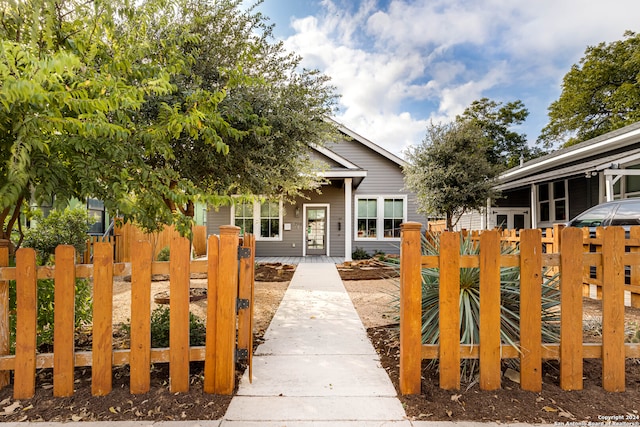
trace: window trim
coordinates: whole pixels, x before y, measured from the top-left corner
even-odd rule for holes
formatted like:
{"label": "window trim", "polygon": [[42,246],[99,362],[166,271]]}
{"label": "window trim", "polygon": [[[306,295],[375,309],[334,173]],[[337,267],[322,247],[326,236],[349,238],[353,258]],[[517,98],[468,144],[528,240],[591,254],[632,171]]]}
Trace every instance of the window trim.
{"label": "window trim", "polygon": [[[566,222],[570,220],[569,215],[569,198],[568,179],[563,179],[561,180],[550,181],[538,184],[536,189],[537,207],[540,218],[538,222],[538,227]],[[556,207],[557,201],[564,201],[565,215],[565,219],[556,219]],[[555,198],[554,184],[558,182],[563,182],[564,186],[564,198]],[[541,216],[542,210],[542,203],[548,203],[549,207],[549,220],[542,220]],[[542,185],[546,185],[548,189],[548,200],[540,201],[540,188]]]}
{"label": "window trim", "polygon": [[[256,241],[283,241],[283,223],[284,211],[282,198],[277,202],[279,211],[278,214],[278,237],[261,237],[261,207],[263,203],[276,202],[272,200],[264,200],[264,202],[258,200],[253,202],[253,231]],[[235,225],[235,218],[236,204],[231,205],[231,224]],[[269,218],[275,218],[274,216]]]}
{"label": "window trim", "polygon": [[[407,222],[408,208],[408,196],[405,194],[385,194],[379,195],[363,194],[359,194],[354,197],[353,204],[354,202],[353,217],[354,224],[353,231],[353,237],[354,241],[367,242],[399,242],[401,237],[384,237],[384,202],[389,199],[402,200],[403,204],[403,213],[402,222]],[[376,237],[366,237],[358,236],[358,202],[363,199],[376,199],[377,203],[376,228]]]}

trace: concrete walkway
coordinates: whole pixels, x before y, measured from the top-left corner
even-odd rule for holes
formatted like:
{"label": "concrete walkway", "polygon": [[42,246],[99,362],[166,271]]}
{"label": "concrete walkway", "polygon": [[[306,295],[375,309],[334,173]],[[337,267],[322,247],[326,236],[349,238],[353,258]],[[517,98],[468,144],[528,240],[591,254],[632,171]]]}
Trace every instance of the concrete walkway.
{"label": "concrete walkway", "polygon": [[237,395],[232,400],[221,426],[364,426],[411,426],[389,378],[384,370],[337,272],[334,264],[303,263],[298,265],[289,287],[264,337],[265,342],[258,347],[253,360],[253,384],[249,383],[247,374],[242,378]]}

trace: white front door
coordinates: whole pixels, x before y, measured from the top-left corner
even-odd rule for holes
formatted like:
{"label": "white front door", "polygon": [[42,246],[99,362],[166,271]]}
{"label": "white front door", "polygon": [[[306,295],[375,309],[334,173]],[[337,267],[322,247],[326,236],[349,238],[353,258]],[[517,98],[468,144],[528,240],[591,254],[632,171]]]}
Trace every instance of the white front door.
{"label": "white front door", "polygon": [[306,227],[305,250],[305,255],[328,255],[328,222],[329,218],[328,211],[328,207],[323,205],[316,206],[305,206],[305,223]]}

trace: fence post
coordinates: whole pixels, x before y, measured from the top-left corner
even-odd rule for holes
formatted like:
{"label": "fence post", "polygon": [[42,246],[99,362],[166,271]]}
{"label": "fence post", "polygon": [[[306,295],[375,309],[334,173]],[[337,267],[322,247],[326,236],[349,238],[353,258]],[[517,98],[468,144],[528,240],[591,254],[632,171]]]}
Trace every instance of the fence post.
{"label": "fence post", "polygon": [[[9,354],[10,350],[9,309],[9,281],[0,281],[0,355],[5,355]],[[9,247],[0,247],[0,267],[8,267],[9,263]],[[0,389],[10,384],[10,371],[0,371]]]}
{"label": "fence post", "polygon": [[[583,297],[590,297],[591,270],[591,266],[586,263],[583,266],[583,280],[582,293]],[[584,253],[590,253],[591,244],[590,240],[591,238],[589,228],[585,227],[583,229],[582,227],[583,250]]]}
{"label": "fence post", "polygon": [[54,292],[54,339],[53,396],[58,397],[65,397],[72,396],[74,391],[74,367],[75,304],[75,248],[70,245],[60,245],[55,249]]}
{"label": "fence post", "polygon": [[131,259],[131,321],[130,344],[131,351],[130,356],[130,393],[135,394],[144,394],[150,390],[151,339],[150,325],[151,285],[151,276],[152,250],[150,241],[132,241],[130,250],[137,255]]}
{"label": "fence post", "polygon": [[459,306],[460,294],[460,234],[456,232],[446,232],[441,235],[440,244],[439,269],[440,273],[439,290],[439,327],[440,331],[439,342],[439,356],[440,388],[447,390],[458,390],[460,386],[460,310]]}
{"label": "fence post", "polygon": [[207,252],[208,256],[207,265],[207,307],[206,330],[204,373],[203,389],[205,393],[215,393],[215,378],[216,358],[218,355],[216,350],[217,306],[218,275],[219,265],[219,237],[215,235],[211,235],[208,239],[208,245]]}
{"label": "fence post", "polygon": [[480,351],[480,389],[485,390],[492,390],[499,389],[501,384],[501,352],[500,319],[501,297],[500,268],[500,236],[497,230],[484,231],[480,236],[480,324],[479,329]]}
{"label": "fence post", "polygon": [[583,368],[582,317],[583,313],[582,294],[583,275],[584,271],[583,264],[584,257],[583,252],[583,231],[573,227],[569,227],[562,230],[562,236],[560,246],[561,260],[560,271],[560,305],[561,309],[560,342],[560,387],[564,390],[583,390]]}
{"label": "fence post", "polygon": [[220,226],[220,245],[217,298],[216,329],[216,342],[215,393],[229,395],[233,393],[235,382],[236,314],[238,275],[238,248],[240,228],[235,226]]}
{"label": "fence post", "polygon": [[190,337],[189,314],[190,290],[190,242],[186,237],[174,236],[170,243],[170,353],[170,391],[173,393],[189,391],[189,364],[190,360],[189,353]]}
{"label": "fence post", "polygon": [[[640,286],[640,266],[636,264],[630,266],[630,284],[633,286]],[[640,308],[640,294],[635,292],[631,292],[631,306],[636,308]],[[640,226],[634,226],[630,228],[630,239],[640,239]],[[631,246],[630,251],[633,253],[640,253],[640,246]]]}
{"label": "fence post", "polygon": [[625,309],[624,304],[624,263],[623,258],[625,250],[625,233],[623,227],[608,227],[603,231],[602,264],[603,291],[602,298],[602,342],[603,388],[610,392],[621,392],[625,390],[625,354],[624,341],[625,337],[624,324]]}
{"label": "fence post", "polygon": [[17,311],[16,328],[20,333],[16,334],[14,380],[14,399],[27,399],[33,397],[35,390],[37,327],[37,283],[36,254],[33,248],[22,248],[16,251],[16,301]]}
{"label": "fence post", "polygon": [[403,395],[412,394],[419,394],[421,390],[421,323],[422,311],[421,304],[422,296],[421,273],[421,224],[416,222],[409,222],[401,224],[400,288],[400,370],[399,383],[400,391]]}
{"label": "fence post", "polygon": [[94,281],[93,292],[94,301],[100,302],[93,305],[93,312],[92,373],[92,394],[101,396],[109,393],[112,388],[112,366],[113,340],[112,336],[113,310],[113,247],[111,243],[95,242],[93,248]]}
{"label": "fence post", "polygon": [[598,300],[602,300],[603,294],[603,287],[604,281],[603,272],[604,258],[603,247],[604,231],[604,227],[596,227],[596,237],[600,242],[596,247],[596,252],[600,252],[602,254],[601,259],[601,263],[596,268],[596,297]]}
{"label": "fence post", "polygon": [[542,253],[541,230],[537,229],[527,229],[521,231],[520,259],[521,283],[520,305],[521,373],[521,386],[523,390],[538,392],[542,390],[541,317],[542,267]]}

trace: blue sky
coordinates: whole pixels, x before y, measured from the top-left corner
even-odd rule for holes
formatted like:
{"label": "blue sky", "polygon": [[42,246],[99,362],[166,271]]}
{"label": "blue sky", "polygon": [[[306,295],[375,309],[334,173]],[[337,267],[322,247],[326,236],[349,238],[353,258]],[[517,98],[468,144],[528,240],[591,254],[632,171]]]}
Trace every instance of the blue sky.
{"label": "blue sky", "polygon": [[370,140],[401,157],[407,146],[421,143],[429,121],[449,122],[473,101],[485,97],[504,103],[520,99],[531,114],[519,131],[526,134],[532,145],[547,122],[547,107],[560,96],[562,78],[583,56],[587,46],[623,39],[624,30],[640,32],[640,0],[587,1],[583,0],[309,0],[264,0],[259,8],[275,25],[274,35],[285,42],[286,48],[301,55],[305,67],[318,69],[329,76],[341,97],[336,120]]}

